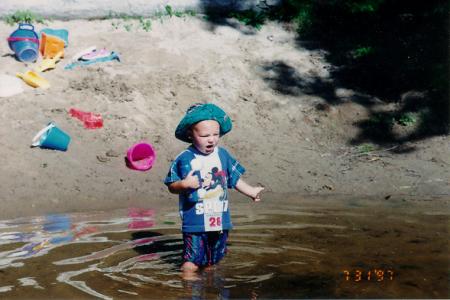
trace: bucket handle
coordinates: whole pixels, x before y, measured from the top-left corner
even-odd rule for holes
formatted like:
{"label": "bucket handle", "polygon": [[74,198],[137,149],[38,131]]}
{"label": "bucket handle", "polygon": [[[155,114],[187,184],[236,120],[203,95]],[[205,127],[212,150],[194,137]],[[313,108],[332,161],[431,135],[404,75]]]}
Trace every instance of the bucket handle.
{"label": "bucket handle", "polygon": [[29,41],[33,42],[37,44],[39,44],[39,40],[37,38],[23,37],[11,37],[7,38],[8,43],[9,42],[24,41]]}
{"label": "bucket handle", "polygon": [[19,23],[19,29],[25,29],[25,31],[26,29],[27,31],[27,28],[23,28],[29,26],[32,28],[30,29],[29,28],[28,30],[31,30],[34,31],[34,26],[32,24],[28,23]]}
{"label": "bucket handle", "polygon": [[40,139],[43,134],[50,129],[56,126],[55,125],[52,121],[51,123],[47,124],[49,125],[47,126],[38,132],[34,137],[32,141],[32,142],[31,146],[33,147],[40,146]]}

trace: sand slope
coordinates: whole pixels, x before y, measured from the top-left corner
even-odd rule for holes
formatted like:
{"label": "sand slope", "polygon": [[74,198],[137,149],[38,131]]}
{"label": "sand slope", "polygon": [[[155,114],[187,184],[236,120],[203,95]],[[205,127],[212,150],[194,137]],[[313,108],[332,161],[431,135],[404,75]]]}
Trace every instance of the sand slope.
{"label": "sand slope", "polygon": [[[450,195],[449,175],[448,137],[438,137],[414,144],[415,151],[399,155],[384,151],[362,156],[348,143],[358,132],[352,123],[366,115],[364,107],[352,102],[353,92],[335,84],[330,76],[330,67],[321,51],[309,51],[296,45],[295,35],[276,24],[268,24],[258,31],[237,26],[213,26],[199,18],[164,18],[153,22],[152,31],[146,32],[135,23],[128,32],[121,24],[117,29],[112,26],[114,20],[94,21],[57,21],[36,27],[65,28],[69,30],[69,44],[65,57],[54,70],[42,74],[52,84],[48,91],[24,86],[25,92],[19,95],[0,99],[0,125],[2,178],[0,182],[3,216],[122,207],[141,204],[175,202],[177,197],[168,193],[162,182],[171,160],[187,145],[173,138],[174,129],[186,109],[193,103],[210,101],[219,105],[231,115],[234,130],[222,139],[222,145],[237,157],[247,169],[246,179],[252,183],[262,183],[269,191],[297,193],[301,195],[326,193],[388,196],[392,194],[419,195]],[[32,137],[51,120],[71,135],[72,141],[66,153],[29,147]],[[156,147],[158,157],[154,168],[147,172],[132,171],[125,166],[124,156],[128,147],[139,140],[147,140]],[[78,51],[92,45],[116,51],[120,54],[121,62],[108,62],[64,71],[69,58]],[[322,95],[308,91],[308,84],[317,81],[329,84],[343,101],[343,105],[317,110],[325,101]],[[82,123],[68,114],[70,107],[102,114],[104,121],[103,129],[91,130],[83,128]],[[13,75],[31,68],[13,58],[7,44],[0,44],[0,73]],[[15,28],[1,23],[0,35],[6,39]]]}

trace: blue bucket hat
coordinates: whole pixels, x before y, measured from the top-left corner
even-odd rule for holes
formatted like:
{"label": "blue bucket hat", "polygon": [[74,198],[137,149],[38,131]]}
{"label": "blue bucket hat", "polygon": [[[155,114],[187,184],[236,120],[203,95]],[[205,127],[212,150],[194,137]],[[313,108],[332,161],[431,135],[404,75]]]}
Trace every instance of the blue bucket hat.
{"label": "blue bucket hat", "polygon": [[191,126],[201,121],[210,120],[214,120],[218,122],[220,126],[220,136],[222,136],[229,132],[232,128],[232,124],[231,120],[227,114],[223,110],[217,106],[211,103],[207,103],[205,104],[196,104],[190,107],[187,111],[185,115],[179,123],[175,131],[175,137],[185,142],[191,143],[191,141],[189,138],[188,131]]}

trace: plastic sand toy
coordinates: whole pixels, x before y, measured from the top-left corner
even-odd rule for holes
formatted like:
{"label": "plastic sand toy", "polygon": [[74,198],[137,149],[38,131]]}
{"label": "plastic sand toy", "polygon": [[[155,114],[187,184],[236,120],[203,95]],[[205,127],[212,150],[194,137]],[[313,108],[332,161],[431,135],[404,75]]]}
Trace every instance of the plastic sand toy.
{"label": "plastic sand toy", "polygon": [[112,53],[109,56],[96,58],[90,60],[84,61],[76,61],[69,64],[64,67],[64,69],[69,70],[79,66],[83,66],[93,64],[99,62],[105,62],[109,61],[116,60],[120,62],[120,58],[118,54],[114,52],[110,52]]}
{"label": "plastic sand toy", "polygon": [[34,31],[34,27],[32,24],[20,23],[18,29],[13,32],[7,40],[9,46],[14,52],[16,57],[19,61],[26,62],[35,62],[38,56],[39,43],[38,34]]}
{"label": "plastic sand toy", "polygon": [[127,154],[127,162],[129,167],[136,170],[145,171],[150,169],[153,165],[156,158],[156,153],[152,145],[145,142],[139,142],[128,149]]}
{"label": "plastic sand toy", "polygon": [[65,47],[67,47],[69,42],[68,41],[68,37],[69,33],[68,30],[64,29],[57,29],[45,28],[40,31],[40,33],[41,37],[43,32],[44,33],[48,36],[54,36],[64,41]]}
{"label": "plastic sand toy", "polygon": [[50,122],[46,127],[39,131],[33,139],[31,146],[63,151],[66,151],[71,139],[69,135],[65,132],[58,128],[54,122]]}
{"label": "plastic sand toy", "polygon": [[68,111],[71,115],[71,116],[76,118],[83,122],[85,128],[92,129],[98,128],[102,128],[103,126],[103,120],[101,115],[90,112],[85,112],[72,108]]}
{"label": "plastic sand toy", "polygon": [[103,48],[104,49],[96,50],[95,49],[89,53],[82,55],[80,59],[83,60],[91,60],[99,58],[107,57],[111,55],[111,51],[109,51]]}
{"label": "plastic sand toy", "polygon": [[17,73],[16,76],[20,78],[29,85],[35,88],[39,87],[43,89],[47,89],[50,87],[50,83],[44,78],[39,75],[35,72],[30,70],[22,74],[23,73]]}
{"label": "plastic sand toy", "polygon": [[46,58],[51,58],[55,57],[58,53],[62,51],[64,55],[64,44],[65,46],[64,40],[61,39],[55,36],[47,35],[46,33],[42,33],[41,36],[40,51],[43,57]]}
{"label": "plastic sand toy", "polygon": [[60,60],[63,55],[63,51],[61,51],[52,58],[47,58],[42,61],[39,66],[35,70],[39,72],[42,72],[53,69],[56,67],[56,63]]}
{"label": "plastic sand toy", "polygon": [[96,50],[96,46],[91,46],[76,53],[71,59],[72,62],[76,62],[77,61],[83,56]]}

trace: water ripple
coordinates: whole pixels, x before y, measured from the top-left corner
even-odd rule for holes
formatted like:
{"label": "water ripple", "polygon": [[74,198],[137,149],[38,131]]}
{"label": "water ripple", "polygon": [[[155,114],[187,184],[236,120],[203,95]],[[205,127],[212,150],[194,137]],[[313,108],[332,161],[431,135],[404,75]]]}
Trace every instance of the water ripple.
{"label": "water ripple", "polygon": [[[60,297],[75,293],[73,297],[91,296],[102,299],[110,299],[137,296],[144,298],[205,298],[294,298],[305,297],[326,298],[352,295],[337,275],[343,267],[365,266],[377,268],[388,266],[414,266],[401,270],[414,278],[413,272],[420,272],[420,278],[430,278],[430,287],[419,281],[420,290],[442,290],[435,277],[446,278],[447,270],[441,271],[439,267],[444,266],[448,258],[443,250],[447,244],[448,230],[444,219],[427,213],[403,215],[387,210],[375,214],[375,208],[366,211],[362,208],[321,210],[315,206],[310,213],[293,205],[276,207],[272,212],[242,214],[234,219],[235,228],[230,234],[227,255],[221,264],[213,268],[202,270],[197,277],[186,280],[180,276],[182,237],[177,224],[171,220],[178,215],[159,214],[153,209],[132,209],[118,216],[105,213],[50,215],[32,218],[22,218],[0,222],[0,268],[2,272],[2,298],[13,298],[24,294],[31,287],[37,298]],[[412,287],[400,281],[384,283],[392,285],[387,290],[401,291],[396,294],[385,294],[393,298],[411,295],[421,296],[425,294],[401,294],[404,290]],[[433,253],[429,256],[422,255],[414,262],[414,255],[406,256],[402,253],[416,253]],[[371,296],[370,292],[359,289],[358,295]],[[433,274],[425,273],[429,265],[433,266]],[[366,247],[369,240],[375,247]],[[445,223],[433,222],[433,218]],[[429,239],[419,238],[428,235]],[[409,241],[422,241],[415,244]],[[353,289],[360,288],[352,284]]]}

